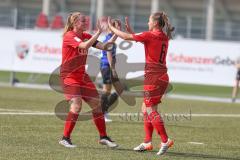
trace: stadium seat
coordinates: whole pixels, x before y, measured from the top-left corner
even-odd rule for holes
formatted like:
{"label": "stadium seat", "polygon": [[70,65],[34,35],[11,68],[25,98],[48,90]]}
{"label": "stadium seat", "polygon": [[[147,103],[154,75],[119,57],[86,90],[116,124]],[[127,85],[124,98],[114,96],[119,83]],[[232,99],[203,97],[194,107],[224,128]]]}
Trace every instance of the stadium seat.
{"label": "stadium seat", "polygon": [[56,15],[53,19],[53,20],[50,26],[52,30],[53,29],[62,29],[64,26],[63,17],[59,15]]}
{"label": "stadium seat", "polygon": [[36,20],[36,22],[35,27],[38,28],[48,28],[49,25],[47,16],[43,13],[41,12],[38,16]]}

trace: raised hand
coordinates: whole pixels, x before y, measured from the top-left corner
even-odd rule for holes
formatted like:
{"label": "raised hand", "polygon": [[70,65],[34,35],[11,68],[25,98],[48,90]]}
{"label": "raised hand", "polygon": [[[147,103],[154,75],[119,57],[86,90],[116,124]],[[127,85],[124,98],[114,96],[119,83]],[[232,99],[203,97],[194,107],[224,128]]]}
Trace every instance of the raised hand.
{"label": "raised hand", "polygon": [[111,29],[113,27],[111,21],[111,17],[109,16],[107,20],[109,28]]}
{"label": "raised hand", "polygon": [[114,21],[115,25],[116,28],[120,30],[121,30],[121,21],[119,19],[115,19]]}
{"label": "raised hand", "polygon": [[100,22],[100,20],[97,20],[97,25],[96,26],[97,32],[101,32],[100,33],[103,31],[103,27]]}
{"label": "raised hand", "polygon": [[125,17],[125,27],[126,31],[130,33],[134,33],[130,26],[129,22],[129,18],[127,17]]}

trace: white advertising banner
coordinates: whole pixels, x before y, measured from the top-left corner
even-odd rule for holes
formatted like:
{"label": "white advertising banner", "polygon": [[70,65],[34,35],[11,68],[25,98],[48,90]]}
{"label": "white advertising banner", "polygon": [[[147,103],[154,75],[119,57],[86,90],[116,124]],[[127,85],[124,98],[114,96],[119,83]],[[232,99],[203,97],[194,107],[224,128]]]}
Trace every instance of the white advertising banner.
{"label": "white advertising banner", "polygon": [[[12,30],[0,29],[0,34],[2,35],[1,42],[2,47],[0,48],[1,52],[7,54],[12,57],[8,57],[4,60],[9,64],[8,60],[11,62],[10,66],[5,66],[11,71],[22,72],[45,73],[51,73],[56,67],[60,65],[61,61],[61,32],[45,31],[23,30]],[[0,66],[1,71],[4,68]]]}
{"label": "white advertising banner", "polygon": [[[188,40],[181,39],[170,41],[167,59],[168,72],[171,82],[200,84],[215,85],[232,86],[236,75],[236,68],[233,66],[238,56],[240,58],[240,43],[211,41],[195,40]],[[22,72],[45,73],[51,74],[61,63],[61,54],[62,32],[31,30],[0,29],[1,36],[0,41],[1,45],[0,52],[2,60],[0,64],[0,70]],[[130,78],[139,77],[143,75],[144,61],[145,60],[144,47],[142,43],[129,42],[118,39],[117,42],[117,69],[118,73],[121,78],[125,77]],[[92,48],[89,51],[90,54],[100,57],[100,51]],[[99,64],[95,63],[94,67],[99,69]],[[103,40],[102,36],[99,40]]]}
{"label": "white advertising banner", "polygon": [[236,73],[235,62],[240,55],[240,43],[233,43],[212,41],[188,40],[174,40],[176,41],[171,41],[168,53],[167,61],[168,63],[168,69],[171,81],[175,82],[186,83],[204,84],[215,85],[219,85],[232,86],[235,82]]}
{"label": "white advertising banner", "polygon": [[13,55],[14,50],[13,46],[14,40],[15,31],[13,30],[0,29],[0,36],[1,34],[0,41],[1,46],[0,49],[0,58],[1,56],[0,69],[2,71],[9,71],[13,70],[13,58],[12,53]]}

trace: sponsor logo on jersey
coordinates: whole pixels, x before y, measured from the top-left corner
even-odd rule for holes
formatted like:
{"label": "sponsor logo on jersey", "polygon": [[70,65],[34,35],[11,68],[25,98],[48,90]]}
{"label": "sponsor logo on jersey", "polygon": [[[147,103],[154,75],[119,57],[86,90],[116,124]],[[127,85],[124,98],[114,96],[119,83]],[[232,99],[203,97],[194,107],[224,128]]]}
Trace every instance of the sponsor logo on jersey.
{"label": "sponsor logo on jersey", "polygon": [[82,41],[79,39],[81,38],[76,37],[73,38],[78,42]]}

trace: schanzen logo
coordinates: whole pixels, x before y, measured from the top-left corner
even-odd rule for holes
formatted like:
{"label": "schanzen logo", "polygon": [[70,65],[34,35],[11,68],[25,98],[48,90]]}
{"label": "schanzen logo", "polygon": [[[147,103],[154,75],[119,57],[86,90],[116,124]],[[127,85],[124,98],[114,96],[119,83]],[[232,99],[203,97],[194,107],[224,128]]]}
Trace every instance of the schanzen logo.
{"label": "schanzen logo", "polygon": [[228,66],[236,64],[234,63],[236,62],[229,57],[230,56],[222,57],[217,55],[217,56],[212,57],[196,56],[191,56],[182,54],[178,54],[170,53],[169,54],[168,58],[169,62],[183,63],[192,64],[196,64],[213,65],[223,65]]}
{"label": "schanzen logo", "polygon": [[29,44],[28,42],[18,42],[15,47],[17,56],[19,57],[17,58],[24,59],[25,59],[29,52],[29,47],[30,49]]}

